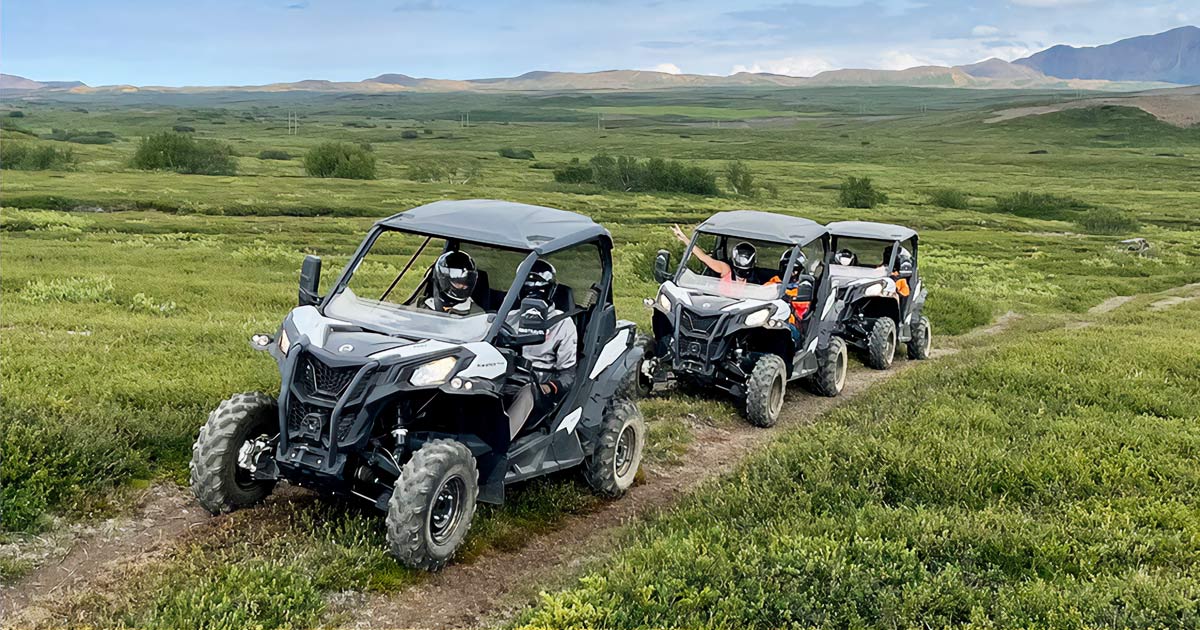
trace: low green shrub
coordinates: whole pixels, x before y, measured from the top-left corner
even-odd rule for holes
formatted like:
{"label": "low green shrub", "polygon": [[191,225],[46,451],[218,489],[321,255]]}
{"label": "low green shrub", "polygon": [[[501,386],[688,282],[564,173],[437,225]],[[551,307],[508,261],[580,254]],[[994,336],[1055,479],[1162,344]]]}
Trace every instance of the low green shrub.
{"label": "low green shrub", "polygon": [[930,204],[938,207],[952,209],[965,209],[969,207],[969,199],[967,194],[959,190],[950,188],[941,188],[930,192],[928,198]]}
{"label": "low green shrub", "polygon": [[498,154],[502,157],[519,160],[530,160],[535,159],[535,155],[531,150],[511,147],[506,147],[499,150]]}
{"label": "low green shrub", "polygon": [[44,280],[35,280],[28,283],[20,295],[22,300],[35,303],[59,302],[82,303],[100,303],[113,301],[114,285],[110,278],[102,277],[78,277]]}
{"label": "low green shrub", "polygon": [[315,147],[306,154],[304,160],[305,169],[308,175],[316,177],[352,179],[376,179],[376,160],[370,149],[361,145],[343,142],[326,142]]}
{"label": "low green shrub", "polygon": [[839,187],[839,201],[841,206],[851,208],[870,209],[887,202],[887,195],[876,189],[869,177],[851,177],[845,179]]}
{"label": "low green shrub", "polygon": [[1001,212],[1023,217],[1053,220],[1069,220],[1073,218],[1076,212],[1091,209],[1091,205],[1069,197],[1029,191],[1020,191],[997,197],[994,208],[996,212]]}
{"label": "low green shrub", "polygon": [[577,158],[555,170],[555,181],[561,184],[573,184],[590,183],[607,190],[626,192],[671,192],[712,196],[719,195],[715,174],[700,166],[687,164],[679,161],[654,158],[643,161],[633,157],[621,156],[614,158],[603,154],[593,157],[585,167]]}
{"label": "low green shrub", "polygon": [[1080,230],[1087,233],[1105,235],[1128,234],[1140,228],[1140,222],[1133,216],[1127,212],[1112,207],[1099,207],[1084,212],[1082,216],[1074,221]]}
{"label": "low green shrub", "polygon": [[87,217],[55,211],[33,210],[24,210],[6,207],[0,209],[0,231],[18,232],[33,231],[43,231],[77,233],[93,225],[93,221]]}
{"label": "low green shrub", "polygon": [[572,158],[568,164],[558,167],[554,169],[554,179],[557,183],[566,184],[577,184],[590,183],[592,180],[592,170],[590,166],[580,162],[579,158]]}
{"label": "low green shrub", "polygon": [[419,136],[418,132],[414,130],[405,130],[401,132],[400,137],[407,140],[417,139]]}
{"label": "low green shrub", "polygon": [[71,170],[78,161],[70,148],[58,149],[53,147],[32,145],[16,142],[6,141],[0,144],[0,168],[18,170]]}
{"label": "low green shrub", "polygon": [[171,301],[161,301],[154,298],[143,293],[138,293],[133,296],[129,306],[130,311],[140,312],[163,316],[169,315],[176,310],[177,306],[175,302]]}
{"label": "low green shrub", "polygon": [[74,130],[67,130],[54,128],[49,134],[42,134],[41,139],[75,143],[80,144],[91,144],[95,145],[106,144],[110,144],[117,141],[116,133],[108,131],[100,131],[94,132]]}
{"label": "low green shrub", "polygon": [[142,139],[131,161],[132,167],[143,170],[166,170],[186,174],[217,175],[235,175],[237,170],[232,147],[226,144],[211,140],[197,140],[189,134],[173,132],[162,132]]}
{"label": "low green shrub", "polygon": [[25,113],[20,110],[15,110],[8,112],[8,117],[13,118],[21,118],[25,117]]}
{"label": "low green shrub", "polygon": [[735,195],[749,197],[756,197],[759,192],[759,187],[756,182],[751,168],[744,162],[740,160],[727,162],[724,173],[728,189]]}
{"label": "low green shrub", "polygon": [[195,128],[187,125],[174,125],[172,130],[178,133],[193,133],[196,131]]}
{"label": "low green shrub", "polygon": [[258,155],[258,159],[263,160],[279,160],[284,161],[291,160],[292,157],[287,151],[269,149],[261,151]]}
{"label": "low green shrub", "polygon": [[460,160],[445,158],[429,159],[411,162],[407,169],[407,177],[413,181],[435,183],[444,183],[460,185],[480,180],[482,174],[482,170],[477,160],[472,159]]}

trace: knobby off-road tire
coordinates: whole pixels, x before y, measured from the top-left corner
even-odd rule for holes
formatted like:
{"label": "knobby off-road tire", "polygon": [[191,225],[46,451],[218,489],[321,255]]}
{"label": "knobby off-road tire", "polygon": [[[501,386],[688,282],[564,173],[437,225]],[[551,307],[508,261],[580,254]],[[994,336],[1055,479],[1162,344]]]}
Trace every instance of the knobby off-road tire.
{"label": "knobby off-road tire", "polygon": [[907,357],[911,360],[923,360],[928,359],[931,347],[932,334],[930,322],[927,317],[921,317],[918,323],[911,327],[912,338],[907,343]]}
{"label": "knobby off-road tire", "polygon": [[389,546],[394,557],[408,567],[430,571],[440,570],[449,562],[463,542],[472,523],[478,494],[478,474],[475,457],[465,445],[455,440],[441,439],[429,441],[416,451],[402,469],[389,502],[386,523]]}
{"label": "knobby off-road tire", "polygon": [[259,391],[234,395],[221,403],[209,416],[193,446],[190,467],[190,485],[200,504],[214,515],[254,505],[265,498],[274,488],[275,480],[254,480],[250,472],[238,466],[238,457],[243,444],[260,436],[277,434],[279,425],[278,406],[275,398]]}
{"label": "knobby off-road tire", "polygon": [[817,350],[817,371],[809,377],[809,383],[813,391],[821,396],[832,397],[839,395],[843,389],[846,381],[848,354],[844,340],[838,337],[832,337],[828,345]]}
{"label": "knobby off-road tire", "polygon": [[888,369],[894,360],[897,344],[897,330],[895,322],[887,317],[878,317],[873,323],[867,339],[867,365],[874,369],[881,370]]}
{"label": "knobby off-road tire", "polygon": [[760,357],[757,361],[747,382],[746,411],[749,422],[758,427],[771,427],[777,423],[786,396],[787,370],[784,362],[779,356],[767,354]]}
{"label": "knobby off-road tire", "polygon": [[652,381],[642,372],[645,362],[651,360],[653,354],[652,350],[654,341],[646,335],[638,335],[635,340],[634,346],[637,350],[640,360],[622,382],[618,390],[618,397],[633,400],[648,397],[652,391]]}
{"label": "knobby off-road tire", "polygon": [[599,442],[595,450],[584,461],[584,477],[595,494],[609,498],[619,498],[632,486],[639,469],[646,441],[647,429],[642,416],[635,402],[622,398],[614,398],[607,407],[598,438]]}

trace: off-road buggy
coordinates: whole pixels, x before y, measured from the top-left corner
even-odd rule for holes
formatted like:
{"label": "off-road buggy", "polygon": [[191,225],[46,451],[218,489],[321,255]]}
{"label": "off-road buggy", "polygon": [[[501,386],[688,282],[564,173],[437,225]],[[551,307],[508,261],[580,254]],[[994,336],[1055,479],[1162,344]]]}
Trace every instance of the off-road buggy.
{"label": "off-road buggy", "polygon": [[[282,382],[278,396],[247,392],[224,401],[209,417],[193,447],[191,485],[202,506],[214,514],[248,506],[265,498],[280,479],[325,493],[360,499],[387,513],[387,536],[392,553],[406,565],[435,571],[451,559],[469,529],[477,501],[502,504],[508,484],[577,466],[596,493],[616,498],[631,486],[640,464],[647,429],[635,405],[617,395],[635,375],[642,355],[635,347],[635,325],[616,319],[612,299],[612,242],[609,232],[585,216],[550,208],[488,200],[438,201],[376,222],[328,294],[319,294],[320,258],[307,256],[300,275],[299,303],[274,334],[253,335],[251,347],[268,352],[278,364]],[[545,416],[530,415],[529,393],[539,377],[520,349],[545,341],[547,325],[563,317],[572,318],[579,334],[574,384]],[[479,311],[459,316],[421,308],[434,292],[430,272],[405,274],[447,251],[467,251],[479,265],[472,298]],[[552,306],[518,298],[522,281],[539,260],[552,261],[560,270]]]}
{"label": "off-road buggy", "polygon": [[[771,426],[778,420],[789,381],[806,378],[814,391],[825,396],[836,396],[844,387],[847,363],[845,344],[833,334],[840,308],[826,272],[830,242],[827,228],[808,219],[756,211],[719,212],[698,226],[673,275],[670,271],[670,252],[659,250],[653,271],[661,286],[655,299],[645,301],[652,308],[653,340],[647,343],[647,358],[640,374],[644,390],[674,381],[706,387],[715,386],[744,401],[748,421],[758,426]],[[742,282],[722,277],[692,253],[698,248],[706,258],[730,262],[735,248],[752,245],[759,263]]]}
{"label": "off-road buggy", "polygon": [[847,305],[838,319],[837,334],[849,344],[863,351],[868,365],[876,369],[886,369],[892,364],[898,343],[906,343],[908,359],[928,359],[931,343],[931,323],[922,313],[927,294],[920,277],[918,267],[918,234],[910,228],[889,224],[860,221],[843,221],[827,224],[833,241],[834,263],[829,269],[840,300]]}

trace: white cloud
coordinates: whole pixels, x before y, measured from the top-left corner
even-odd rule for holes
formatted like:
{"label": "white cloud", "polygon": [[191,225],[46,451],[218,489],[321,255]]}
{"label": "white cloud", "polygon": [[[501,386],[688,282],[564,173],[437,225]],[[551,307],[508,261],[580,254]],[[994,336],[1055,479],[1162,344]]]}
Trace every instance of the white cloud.
{"label": "white cloud", "polygon": [[1014,4],[1031,7],[1040,8],[1052,8],[1074,6],[1091,3],[1094,0],[1011,0]]}
{"label": "white cloud", "polygon": [[647,69],[648,71],[660,72],[670,74],[682,74],[683,72],[680,67],[672,63],[661,63]]}
{"label": "white cloud", "polygon": [[974,37],[991,37],[997,35],[1001,32],[999,28],[989,25],[976,25],[971,32]]}
{"label": "white cloud", "polygon": [[892,50],[883,53],[880,57],[876,67],[887,70],[902,70],[918,66],[937,65],[949,65],[943,62],[922,56],[917,56],[907,52]]}
{"label": "white cloud", "polygon": [[776,59],[755,61],[749,65],[736,64],[730,72],[735,74],[741,72],[778,74],[791,76],[808,77],[825,71],[837,69],[832,63],[823,57],[802,55]]}

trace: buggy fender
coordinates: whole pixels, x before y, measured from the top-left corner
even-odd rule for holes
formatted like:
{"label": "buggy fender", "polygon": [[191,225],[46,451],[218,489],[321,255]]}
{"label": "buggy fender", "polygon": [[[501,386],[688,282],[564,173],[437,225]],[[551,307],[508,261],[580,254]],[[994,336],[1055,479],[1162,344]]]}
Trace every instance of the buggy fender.
{"label": "buggy fender", "polygon": [[[642,350],[634,345],[634,328],[619,330],[610,343],[620,342],[625,344],[612,362],[597,373],[593,370],[594,375],[590,380],[591,390],[582,407],[582,414],[577,427],[578,434],[586,452],[590,452],[603,420],[605,409],[612,398],[616,397],[624,381],[639,370],[643,357]],[[629,339],[622,341],[621,337],[626,334]]]}

